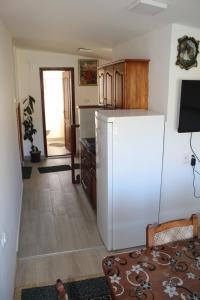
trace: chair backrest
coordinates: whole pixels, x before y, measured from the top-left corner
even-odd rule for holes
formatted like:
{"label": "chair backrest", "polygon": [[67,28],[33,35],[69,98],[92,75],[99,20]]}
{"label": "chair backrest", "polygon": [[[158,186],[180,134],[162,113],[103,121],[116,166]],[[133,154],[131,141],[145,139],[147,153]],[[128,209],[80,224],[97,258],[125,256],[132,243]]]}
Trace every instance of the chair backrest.
{"label": "chair backrest", "polygon": [[183,219],[171,221],[156,225],[151,224],[147,226],[146,233],[146,243],[147,247],[150,247],[162,245],[170,242],[187,239],[195,237],[198,237],[198,218],[196,214],[193,214],[190,219]]}

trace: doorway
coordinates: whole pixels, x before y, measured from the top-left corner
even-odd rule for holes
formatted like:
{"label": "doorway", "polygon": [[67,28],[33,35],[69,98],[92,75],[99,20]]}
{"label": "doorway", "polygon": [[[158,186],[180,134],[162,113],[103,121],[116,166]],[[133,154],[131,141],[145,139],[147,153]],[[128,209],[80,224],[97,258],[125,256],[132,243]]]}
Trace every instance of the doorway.
{"label": "doorway", "polygon": [[44,147],[44,152],[46,157],[51,157],[70,156],[72,148],[71,133],[71,125],[75,123],[75,110],[74,87],[74,68],[40,68],[41,92],[42,105],[43,125]]}

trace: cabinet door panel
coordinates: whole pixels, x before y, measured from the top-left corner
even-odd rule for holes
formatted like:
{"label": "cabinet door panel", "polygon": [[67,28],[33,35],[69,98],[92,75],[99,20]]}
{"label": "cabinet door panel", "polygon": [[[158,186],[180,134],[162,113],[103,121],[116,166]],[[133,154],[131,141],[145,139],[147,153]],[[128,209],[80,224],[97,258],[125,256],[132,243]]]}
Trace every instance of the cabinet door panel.
{"label": "cabinet door panel", "polygon": [[104,70],[102,69],[101,68],[98,72],[98,85],[99,93],[98,91],[99,99],[99,104],[102,104],[100,105],[104,104],[104,80],[105,82],[104,77]]}
{"label": "cabinet door panel", "polygon": [[105,74],[105,91],[106,105],[110,105],[110,106],[112,105],[113,93],[113,68],[112,66],[107,68],[106,67]]}
{"label": "cabinet door panel", "polygon": [[121,108],[123,107],[124,97],[124,64],[122,63],[123,64],[118,64],[115,66],[114,67],[114,103],[116,104],[114,104],[116,108]]}
{"label": "cabinet door panel", "polygon": [[127,75],[126,80],[126,89],[125,94],[126,92],[125,103],[124,108],[131,109],[147,109],[148,107],[148,61],[138,61],[134,62],[134,61],[126,64],[126,71]]}

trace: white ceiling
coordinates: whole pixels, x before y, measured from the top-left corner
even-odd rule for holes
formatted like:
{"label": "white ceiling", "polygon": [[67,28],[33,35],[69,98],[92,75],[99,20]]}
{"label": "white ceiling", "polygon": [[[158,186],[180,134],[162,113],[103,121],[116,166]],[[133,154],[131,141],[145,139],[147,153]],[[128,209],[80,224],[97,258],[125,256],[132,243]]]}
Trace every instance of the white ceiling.
{"label": "white ceiling", "polygon": [[116,45],[132,38],[137,35],[141,34],[168,23],[178,23],[196,27],[200,27],[200,0],[160,0],[160,2],[165,2],[169,4],[167,10],[154,16],[139,15],[133,12],[128,10],[131,0],[0,0],[0,16],[13,36],[16,44],[21,47],[72,53],[77,53],[77,49],[81,47],[94,49],[94,56],[107,58],[111,57],[111,48]]}

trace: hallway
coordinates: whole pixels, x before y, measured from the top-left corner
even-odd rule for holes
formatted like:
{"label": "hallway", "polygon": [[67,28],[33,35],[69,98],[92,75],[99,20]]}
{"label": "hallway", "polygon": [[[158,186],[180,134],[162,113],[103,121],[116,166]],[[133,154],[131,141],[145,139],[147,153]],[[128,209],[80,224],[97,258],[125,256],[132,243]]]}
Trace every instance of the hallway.
{"label": "hallway", "polygon": [[108,254],[104,247],[99,235],[96,224],[96,217],[80,185],[73,186],[71,183],[71,171],[40,174],[37,168],[43,166],[70,164],[70,158],[59,158],[55,159],[49,159],[33,165],[32,175],[30,179],[24,181],[24,193],[22,207],[22,212],[20,236],[15,288],[15,300],[21,300],[21,289],[36,286],[54,284],[57,278],[61,278],[65,281],[72,281],[82,279],[95,277],[103,275],[101,263],[103,258]]}
{"label": "hallway", "polygon": [[101,246],[102,242],[99,235],[96,224],[96,217],[82,189],[81,185],[71,185],[71,172],[69,171],[40,174],[37,167],[42,166],[60,164],[70,164],[70,158],[61,158],[59,159],[49,159],[33,166],[32,174],[30,179],[24,181],[24,191],[22,207],[21,227],[19,245],[19,257],[28,257],[38,255],[91,248]]}

